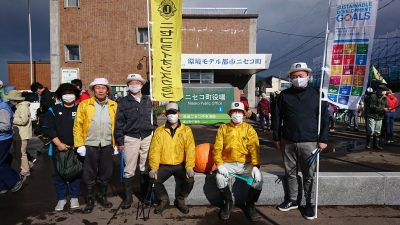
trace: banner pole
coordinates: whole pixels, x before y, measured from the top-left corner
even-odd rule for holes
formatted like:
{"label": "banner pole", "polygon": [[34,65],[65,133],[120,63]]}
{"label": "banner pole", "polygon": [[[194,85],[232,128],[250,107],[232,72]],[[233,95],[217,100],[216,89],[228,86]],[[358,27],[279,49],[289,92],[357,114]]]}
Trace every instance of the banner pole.
{"label": "banner pole", "polygon": [[[326,59],[327,49],[329,30],[329,22],[331,7],[331,1],[333,0],[330,0],[329,3],[328,17],[326,25],[326,29],[325,42],[323,59],[323,63],[321,71],[321,78],[319,92],[320,96],[319,97],[319,107],[318,128],[318,139],[320,135],[321,123],[321,116],[322,96],[322,90],[325,74]],[[315,207],[315,218],[317,218],[318,212],[318,199],[319,179],[319,154],[317,154],[316,176],[316,186]]]}
{"label": "banner pole", "polygon": [[[148,38],[147,42],[148,48],[148,72],[149,70],[148,77],[150,89],[149,91],[150,93],[150,98],[152,102],[152,107],[153,105],[153,86],[152,77],[153,79],[152,72],[152,65],[151,46],[151,40],[152,34],[151,36],[151,31],[150,27],[152,23],[150,20],[150,11],[149,0],[147,0],[147,19],[148,25],[147,30],[148,28],[148,33],[147,38]],[[153,126],[153,118],[154,110],[151,110],[151,123]]]}

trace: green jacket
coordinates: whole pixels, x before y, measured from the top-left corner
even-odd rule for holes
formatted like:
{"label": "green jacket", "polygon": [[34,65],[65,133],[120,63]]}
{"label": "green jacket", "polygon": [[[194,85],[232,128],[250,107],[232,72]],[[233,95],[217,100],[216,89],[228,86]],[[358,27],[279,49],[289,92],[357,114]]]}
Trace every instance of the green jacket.
{"label": "green jacket", "polygon": [[366,114],[367,116],[376,120],[382,120],[384,117],[384,108],[388,108],[388,104],[385,95],[381,96],[379,96],[376,94],[370,94],[372,95],[368,98],[366,98],[366,102],[367,101],[365,105],[369,107],[366,108]]}
{"label": "green jacket", "polygon": [[0,89],[0,97],[4,102],[8,102],[8,99],[5,98],[5,88],[3,87],[1,88]]}

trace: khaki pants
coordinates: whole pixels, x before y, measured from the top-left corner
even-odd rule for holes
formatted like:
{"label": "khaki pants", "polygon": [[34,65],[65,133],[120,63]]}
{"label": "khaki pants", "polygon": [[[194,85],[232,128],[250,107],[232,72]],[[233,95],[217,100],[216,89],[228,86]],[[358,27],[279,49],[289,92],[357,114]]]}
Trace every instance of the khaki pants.
{"label": "khaki pants", "polygon": [[367,122],[367,135],[371,136],[375,136],[379,137],[380,135],[381,128],[382,124],[382,120],[378,120],[368,117]]}
{"label": "khaki pants", "polygon": [[27,153],[26,155],[27,144],[29,140],[30,139],[27,139],[23,140],[13,140],[13,147],[10,152],[17,161],[20,166],[22,175],[29,176],[30,174],[29,166],[28,162]]}
{"label": "khaki pants", "polygon": [[124,152],[125,166],[124,171],[124,177],[127,178],[133,177],[135,174],[137,163],[139,158],[139,169],[141,173],[146,174],[149,172],[148,155],[150,145],[152,137],[152,135],[150,135],[143,139],[126,136],[124,138],[124,145],[125,149]]}

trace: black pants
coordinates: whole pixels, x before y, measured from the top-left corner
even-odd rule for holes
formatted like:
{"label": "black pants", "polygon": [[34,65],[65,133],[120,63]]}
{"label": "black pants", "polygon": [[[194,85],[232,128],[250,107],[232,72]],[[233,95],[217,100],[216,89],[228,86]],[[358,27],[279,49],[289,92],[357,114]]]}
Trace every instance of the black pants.
{"label": "black pants", "polygon": [[329,118],[330,125],[330,129],[334,129],[335,123],[335,118],[331,116]]}
{"label": "black pants", "polygon": [[194,182],[194,177],[188,178],[186,177],[186,173],[185,164],[181,163],[183,164],[173,165],[160,165],[157,175],[157,179],[155,183],[155,191],[156,193],[160,193],[161,191],[165,190],[163,183],[167,180],[172,176],[174,175],[176,179],[176,181],[180,181],[181,185],[180,190],[184,190],[188,193],[190,193],[193,188]]}
{"label": "black pants", "polygon": [[103,182],[107,182],[111,179],[113,170],[113,156],[114,150],[111,145],[102,147],[86,146],[86,153],[84,163],[84,167],[83,171],[82,180],[85,185],[91,185],[95,184],[97,179]]}

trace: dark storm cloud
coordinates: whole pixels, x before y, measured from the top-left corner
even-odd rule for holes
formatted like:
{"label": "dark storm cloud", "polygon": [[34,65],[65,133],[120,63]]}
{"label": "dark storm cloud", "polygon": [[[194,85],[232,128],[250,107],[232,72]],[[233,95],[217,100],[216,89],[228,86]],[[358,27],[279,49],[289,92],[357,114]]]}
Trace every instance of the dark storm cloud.
{"label": "dark storm cloud", "polygon": [[[308,36],[314,36],[324,31],[326,27],[328,0],[253,0],[249,1],[237,0],[183,0],[183,7],[224,8],[247,8],[248,14],[258,14],[257,27],[280,32]],[[4,82],[7,72],[7,66],[6,61],[19,60],[29,60],[28,20],[27,11],[27,0],[0,0],[0,77]],[[271,69],[263,72],[258,75],[278,75],[281,70],[284,75],[292,62],[305,61],[311,67],[313,58],[323,54],[323,44],[316,47],[304,53],[303,52],[324,40],[318,39],[279,61],[275,60],[311,39],[309,38],[278,34],[259,30],[257,34],[257,53],[269,53],[273,54],[272,58]],[[33,60],[49,60],[49,0],[31,0],[32,33],[33,55]],[[376,35],[381,35],[399,28],[400,15],[397,11],[400,7],[400,1],[396,0],[388,6],[378,11]],[[392,0],[383,0],[378,3],[380,8]]]}

